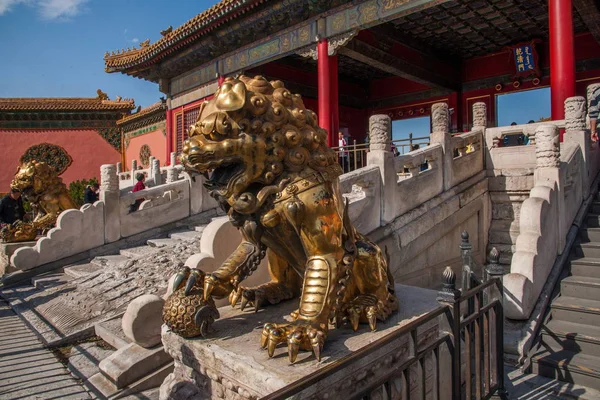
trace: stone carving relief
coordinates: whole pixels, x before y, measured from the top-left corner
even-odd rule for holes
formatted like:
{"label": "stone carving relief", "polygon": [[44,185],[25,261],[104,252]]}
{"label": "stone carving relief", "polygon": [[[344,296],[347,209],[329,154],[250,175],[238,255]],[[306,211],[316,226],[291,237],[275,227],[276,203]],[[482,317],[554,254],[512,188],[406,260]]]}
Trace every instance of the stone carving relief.
{"label": "stone carving relief", "polygon": [[150,166],[149,165],[151,155],[151,151],[150,147],[146,144],[145,144],[141,146],[139,154],[139,159],[142,165],[146,167]]}
{"label": "stone carving relief", "polygon": [[431,113],[432,125],[432,132],[449,132],[449,111],[447,103],[436,103],[432,105]]}
{"label": "stone carving relief", "polygon": [[44,162],[54,169],[55,169],[58,175],[62,174],[71,164],[73,160],[64,148],[50,143],[42,143],[29,147],[20,158],[20,165],[32,161]]}
{"label": "stone carving relief", "polygon": [[565,123],[566,131],[581,131],[586,129],[586,98],[579,96],[568,98],[565,102]]}
{"label": "stone carving relief", "polygon": [[[336,55],[339,48],[344,46],[357,35],[358,31],[351,31],[341,35],[330,38],[328,44],[328,55],[331,56]],[[301,56],[307,58],[318,59],[318,53],[316,45],[312,45],[301,50],[297,53]]]}
{"label": "stone carving relief", "polygon": [[477,102],[473,104],[473,127],[487,127],[487,108],[485,102]]}
{"label": "stone carving relief", "polygon": [[390,151],[391,137],[391,120],[389,116],[381,114],[371,116],[369,120],[369,134],[370,150],[385,150]]}
{"label": "stone carving relief", "polygon": [[541,125],[536,130],[536,166],[539,168],[553,167],[558,168],[560,165],[560,152],[558,128],[553,125]]}

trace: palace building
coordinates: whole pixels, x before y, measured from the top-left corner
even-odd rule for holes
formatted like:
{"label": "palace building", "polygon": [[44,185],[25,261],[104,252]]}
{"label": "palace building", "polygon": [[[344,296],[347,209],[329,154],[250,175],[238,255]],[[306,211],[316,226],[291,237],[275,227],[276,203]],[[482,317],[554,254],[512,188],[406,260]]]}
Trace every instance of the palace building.
{"label": "palace building", "polygon": [[167,109],[166,102],[164,99],[145,108],[138,107],[137,112],[126,116],[117,122],[117,125],[120,129],[122,137],[122,147],[121,152],[123,157],[122,162],[125,167],[130,166],[132,160],[137,160],[139,165],[145,168],[149,168],[149,157],[153,156],[160,161],[161,165],[165,165],[168,159],[167,155],[166,128],[166,121]]}
{"label": "palace building", "polygon": [[223,78],[241,73],[283,80],[291,91],[302,95],[306,106],[318,113],[321,126],[330,132],[330,145],[339,129],[361,143],[366,135],[369,115],[384,113],[397,120],[429,115],[433,102],[447,102],[452,111],[451,124],[453,132],[463,132],[471,127],[469,112],[474,102],[485,102],[488,110],[488,126],[495,126],[497,117],[496,98],[507,93],[550,87],[552,119],[564,118],[563,101],[570,96],[584,95],[588,84],[600,82],[600,13],[594,0],[367,0],[363,1],[243,0],[224,0],[175,29],[169,27],[155,43],[145,42],[138,48],[104,54],[106,72],[118,72],[157,83],[167,99],[165,154],[180,151],[187,127],[195,121],[201,103],[213,93]]}
{"label": "palace building", "polygon": [[94,98],[0,98],[0,147],[3,151],[2,167],[0,169],[0,192],[7,192],[17,168],[21,162],[32,160],[44,161],[56,168],[67,185],[74,180],[98,178],[101,164],[121,162],[121,134],[116,122],[130,113],[135,107],[134,101],[129,99],[110,100],[106,94],[98,89],[98,96]]}

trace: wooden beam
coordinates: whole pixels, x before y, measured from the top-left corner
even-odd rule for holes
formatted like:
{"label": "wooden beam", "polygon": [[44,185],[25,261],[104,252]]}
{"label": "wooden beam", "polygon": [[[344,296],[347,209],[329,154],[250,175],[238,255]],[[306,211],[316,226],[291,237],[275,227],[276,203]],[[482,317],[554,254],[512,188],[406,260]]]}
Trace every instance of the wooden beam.
{"label": "wooden beam", "polygon": [[370,28],[369,30],[377,40],[388,45],[397,44],[410,49],[418,53],[425,60],[436,62],[441,62],[453,66],[460,67],[462,60],[458,57],[452,56],[443,51],[436,50],[429,46],[404,34],[388,23]]}
{"label": "wooden beam", "polygon": [[597,4],[597,0],[573,0],[573,4],[574,6],[596,41],[600,44],[600,11]]}
{"label": "wooden beam", "polygon": [[435,88],[449,89],[455,91],[460,89],[460,80],[453,77],[443,76],[433,72],[404,60],[391,55],[384,51],[356,39],[354,39],[345,46],[338,49],[338,53],[388,73],[419,83]]}

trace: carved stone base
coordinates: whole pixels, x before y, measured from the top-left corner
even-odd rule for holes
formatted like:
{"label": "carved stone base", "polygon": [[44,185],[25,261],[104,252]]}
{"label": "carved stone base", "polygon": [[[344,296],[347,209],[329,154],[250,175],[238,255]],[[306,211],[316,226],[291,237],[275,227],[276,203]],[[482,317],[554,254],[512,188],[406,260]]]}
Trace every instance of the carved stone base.
{"label": "carved stone base", "polygon": [[[268,307],[256,313],[247,310],[243,312],[228,306],[218,309],[222,317],[213,324],[214,330],[212,339],[184,339],[171,332],[163,325],[162,339],[166,350],[175,360],[175,371],[164,380],[160,390],[160,400],[201,399],[257,399],[300,380],[334,363],[374,341],[389,335],[418,318],[422,318],[440,306],[436,299],[437,292],[409,286],[397,285],[397,292],[400,303],[400,311],[394,314],[384,323],[378,321],[376,332],[371,332],[367,325],[361,325],[357,333],[347,326],[331,330],[323,351],[322,361],[318,363],[312,353],[301,351],[294,365],[288,362],[287,346],[278,347],[273,358],[269,358],[266,350],[260,348],[260,338],[263,325],[268,322],[282,322],[290,317],[286,316],[298,306],[297,300],[285,302],[276,307]],[[409,356],[409,335],[403,335],[389,344],[376,349],[360,360],[306,389],[294,398],[347,398],[352,394],[368,387],[398,368]],[[425,347],[438,337],[437,320],[433,320],[419,328],[417,336],[419,349]],[[432,357],[425,357],[425,392],[432,395],[434,366]],[[420,369],[411,369],[410,390],[419,398]],[[393,391],[400,390],[403,384],[399,378],[392,383]],[[451,382],[442,377],[441,382]]]}
{"label": "carved stone base", "polygon": [[16,269],[10,265],[10,259],[16,250],[23,247],[34,247],[38,240],[32,241],[9,243],[0,243],[0,276],[7,273],[14,272]]}

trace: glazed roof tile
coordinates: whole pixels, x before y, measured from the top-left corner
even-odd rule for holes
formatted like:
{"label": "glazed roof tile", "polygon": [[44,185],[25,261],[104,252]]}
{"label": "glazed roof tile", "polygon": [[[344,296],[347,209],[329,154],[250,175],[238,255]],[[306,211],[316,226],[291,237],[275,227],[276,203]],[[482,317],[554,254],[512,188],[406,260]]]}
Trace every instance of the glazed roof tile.
{"label": "glazed roof tile", "polygon": [[124,116],[123,118],[117,121],[117,125],[128,123],[152,114],[160,112],[165,114],[165,120],[166,118],[166,114],[167,106],[165,102],[159,101],[147,107],[141,109],[136,113]]}
{"label": "glazed roof tile", "polygon": [[0,111],[103,111],[118,110],[127,111],[135,108],[135,101],[130,99],[107,100],[96,98],[0,98]]}
{"label": "glazed roof tile", "polygon": [[189,44],[191,39],[201,36],[238,17],[250,9],[269,0],[222,0],[210,8],[199,14],[176,29],[164,34],[164,36],[156,42],[151,44],[147,41],[143,42],[140,48],[129,49],[111,53],[106,52],[104,58],[107,72],[121,71],[144,63],[153,60],[158,60],[175,51],[181,47]]}

